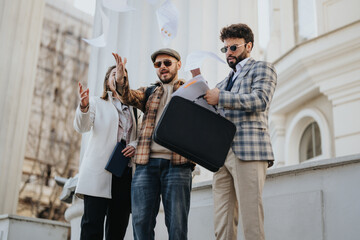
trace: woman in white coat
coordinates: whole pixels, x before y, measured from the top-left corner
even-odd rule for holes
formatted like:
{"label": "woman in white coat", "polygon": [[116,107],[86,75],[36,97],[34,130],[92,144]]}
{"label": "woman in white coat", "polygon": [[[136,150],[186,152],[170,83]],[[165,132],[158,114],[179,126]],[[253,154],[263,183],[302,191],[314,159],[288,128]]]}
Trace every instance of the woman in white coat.
{"label": "woman in white coat", "polygon": [[79,82],[79,88],[80,104],[77,109],[74,121],[74,127],[77,132],[81,133],[90,132],[90,138],[82,159],[80,167],[78,183],[75,192],[77,196],[83,197],[84,201],[84,213],[81,222],[81,240],[94,239],[103,240],[104,219],[106,215],[105,234],[106,240],[115,239],[123,239],[125,235],[131,209],[131,181],[132,177],[131,162],[128,163],[128,167],[121,177],[117,177],[104,169],[115,146],[120,141],[126,144],[123,153],[126,157],[130,157],[134,156],[135,150],[137,144],[136,137],[137,128],[133,108],[122,104],[115,88],[115,84],[116,67],[112,66],[108,70],[105,76],[103,87],[103,93],[101,97],[93,97],[89,98],[89,89],[84,90]]}

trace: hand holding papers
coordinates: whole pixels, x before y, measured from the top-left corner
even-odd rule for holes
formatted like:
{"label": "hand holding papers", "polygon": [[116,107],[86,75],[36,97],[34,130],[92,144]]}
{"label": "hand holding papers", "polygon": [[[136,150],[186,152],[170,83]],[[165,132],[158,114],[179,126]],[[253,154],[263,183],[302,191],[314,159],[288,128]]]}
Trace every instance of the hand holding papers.
{"label": "hand holding papers", "polygon": [[215,54],[215,53],[207,51],[196,51],[189,54],[186,59],[186,64],[184,70],[187,71],[194,70],[192,69],[200,68],[203,62],[206,58],[211,58],[215,59],[220,62],[225,64],[227,63]]}
{"label": "hand holding papers", "polygon": [[181,86],[177,91],[172,94],[172,96],[179,96],[188,100],[193,101],[197,104],[207,109],[216,113],[221,113],[219,114],[223,115],[223,112],[218,112],[214,106],[209,105],[206,101],[202,96],[206,94],[207,90],[209,90],[209,88],[205,79],[200,75],[198,75]]}
{"label": "hand holding papers", "polygon": [[200,96],[204,95],[209,88],[204,78],[200,75],[199,75],[192,79],[191,79],[182,85],[177,91],[172,94],[172,96],[179,96],[189,100],[193,101]]}

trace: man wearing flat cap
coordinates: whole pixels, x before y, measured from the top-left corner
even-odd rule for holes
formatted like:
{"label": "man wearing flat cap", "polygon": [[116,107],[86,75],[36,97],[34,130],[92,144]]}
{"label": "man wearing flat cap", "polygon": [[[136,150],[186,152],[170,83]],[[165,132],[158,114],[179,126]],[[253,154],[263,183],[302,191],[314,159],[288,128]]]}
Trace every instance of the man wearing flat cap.
{"label": "man wearing flat cap", "polygon": [[131,194],[132,200],[132,211],[133,231],[135,240],[154,239],[154,230],[156,223],[156,219],[159,209],[161,195],[165,214],[165,223],[168,229],[169,239],[174,240],[178,239],[183,240],[187,239],[188,223],[188,217],[190,206],[190,195],[192,179],[192,173],[193,164],[187,159],[159,145],[152,140],[152,135],[165,107],[171,98],[171,94],[179,88],[185,81],[178,78],[178,71],[181,67],[181,61],[179,53],[172,49],[166,48],[156,51],[150,56],[159,79],[153,86],[140,88],[132,91],[129,87],[129,82],[125,68],[126,58],[122,59],[118,54],[113,54],[116,61],[117,70],[116,75],[117,89],[124,103],[135,107],[144,112],[143,120],[141,125],[137,147],[134,158],[136,165],[136,169],[133,177]]}

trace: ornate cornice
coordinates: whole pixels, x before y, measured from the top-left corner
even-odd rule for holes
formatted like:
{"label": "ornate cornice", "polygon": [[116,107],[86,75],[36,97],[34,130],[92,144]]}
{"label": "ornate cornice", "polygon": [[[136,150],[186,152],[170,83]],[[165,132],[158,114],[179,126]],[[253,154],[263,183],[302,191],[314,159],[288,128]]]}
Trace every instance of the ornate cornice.
{"label": "ornate cornice", "polygon": [[349,101],[355,98],[359,98],[360,83],[360,21],[356,22],[301,44],[295,47],[287,53],[274,62],[278,75],[278,85],[274,97],[271,110],[272,113],[284,113],[292,109],[321,94],[326,95],[333,104],[338,104],[344,101]]}

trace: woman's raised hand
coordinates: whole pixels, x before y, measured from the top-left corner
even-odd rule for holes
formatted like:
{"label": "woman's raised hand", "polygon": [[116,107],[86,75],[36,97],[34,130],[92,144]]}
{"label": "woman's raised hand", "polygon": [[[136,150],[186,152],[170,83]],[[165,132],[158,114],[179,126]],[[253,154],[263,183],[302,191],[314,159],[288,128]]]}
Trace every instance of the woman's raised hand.
{"label": "woman's raised hand", "polygon": [[83,90],[83,87],[79,81],[79,90],[80,106],[82,108],[86,108],[89,104],[89,89]]}
{"label": "woman's raised hand", "polygon": [[123,80],[126,75],[125,66],[126,62],[127,64],[127,60],[125,57],[122,62],[122,60],[121,56],[120,56],[116,53],[112,53],[113,57],[114,56],[116,63],[116,82],[119,83]]}

